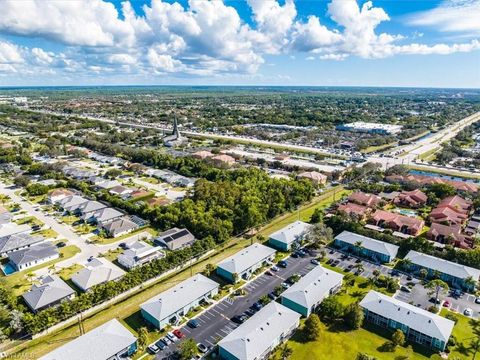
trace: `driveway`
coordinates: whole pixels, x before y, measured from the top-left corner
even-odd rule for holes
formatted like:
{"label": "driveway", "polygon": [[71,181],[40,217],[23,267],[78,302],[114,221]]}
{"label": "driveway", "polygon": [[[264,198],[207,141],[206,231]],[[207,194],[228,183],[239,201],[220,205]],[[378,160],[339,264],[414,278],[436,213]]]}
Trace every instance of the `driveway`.
{"label": "driveway", "polygon": [[143,186],[152,191],[156,192],[155,196],[166,196],[169,200],[173,202],[178,201],[184,198],[186,194],[186,190],[175,190],[169,185],[165,183],[153,184],[135,177],[132,177],[132,181],[138,185]]}
{"label": "driveway", "polygon": [[[289,258],[285,260],[288,264],[287,268],[282,268],[272,276],[264,274],[247,284],[244,288],[247,292],[246,296],[225,299],[210,308],[195,319],[201,324],[197,328],[193,329],[185,325],[179,329],[189,338],[193,338],[198,343],[202,343],[207,346],[213,346],[240,325],[231,320],[234,316],[242,314],[263,296],[271,292],[278,286],[294,273],[298,273],[304,275],[316,266],[309,262],[315,257],[307,256],[303,258]],[[173,344],[157,354],[156,359],[165,359],[176,351],[177,345]]]}

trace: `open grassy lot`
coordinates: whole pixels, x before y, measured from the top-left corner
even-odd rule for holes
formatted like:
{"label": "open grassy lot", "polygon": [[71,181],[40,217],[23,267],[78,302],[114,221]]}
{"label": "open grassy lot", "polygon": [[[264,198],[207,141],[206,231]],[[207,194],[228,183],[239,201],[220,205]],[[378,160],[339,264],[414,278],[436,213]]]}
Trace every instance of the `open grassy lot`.
{"label": "open grassy lot", "polygon": [[4,281],[5,285],[11,288],[15,296],[19,296],[30,289],[34,275],[34,272],[42,268],[46,268],[50,267],[58,262],[69,258],[80,252],[80,249],[74,245],[70,245],[59,249],[60,257],[43,264],[18,272],[8,276],[3,276],[2,278]]}

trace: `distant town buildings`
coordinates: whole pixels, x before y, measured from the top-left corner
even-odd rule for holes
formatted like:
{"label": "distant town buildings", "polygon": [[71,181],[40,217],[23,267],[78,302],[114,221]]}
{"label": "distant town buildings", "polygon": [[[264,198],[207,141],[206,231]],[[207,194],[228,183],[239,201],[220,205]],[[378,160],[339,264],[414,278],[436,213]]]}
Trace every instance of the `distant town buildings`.
{"label": "distant town buildings", "polygon": [[335,128],[338,130],[344,131],[359,132],[375,134],[382,134],[386,135],[395,134],[399,133],[402,129],[401,125],[386,124],[378,123],[372,123],[362,122],[358,121],[360,122],[356,122],[340,125]]}

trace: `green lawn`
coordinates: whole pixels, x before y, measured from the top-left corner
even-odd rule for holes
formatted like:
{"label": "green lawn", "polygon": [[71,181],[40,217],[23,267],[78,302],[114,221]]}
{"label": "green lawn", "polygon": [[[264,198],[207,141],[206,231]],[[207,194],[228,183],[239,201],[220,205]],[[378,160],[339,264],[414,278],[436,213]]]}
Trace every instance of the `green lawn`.
{"label": "green lawn", "polygon": [[147,232],[153,235],[154,236],[156,235],[156,231],[152,228],[147,227],[147,228],[143,227],[136,230],[127,234],[114,238],[110,237],[94,236],[90,238],[91,241],[95,243],[104,244],[102,245],[108,244],[115,243],[129,238],[137,234],[139,234],[143,232]]}
{"label": "green lawn", "polygon": [[82,265],[78,264],[75,264],[71,266],[66,268],[63,268],[56,272],[57,274],[58,275],[65,281],[69,280],[74,274],[84,268]]}
{"label": "green lawn", "polygon": [[439,315],[445,316],[449,313],[455,314],[458,320],[453,330],[452,334],[456,341],[456,346],[450,348],[451,352],[450,358],[469,359],[473,359],[474,351],[475,353],[474,346],[476,345],[476,341],[480,340],[480,320],[475,320],[457,313],[454,313],[444,308]]}
{"label": "green lawn", "polygon": [[14,295],[19,296],[25,292],[29,290],[32,284],[29,274],[33,274],[37,270],[43,268],[47,268],[59,262],[69,258],[80,252],[80,250],[77,246],[73,245],[69,245],[59,249],[60,256],[58,259],[52,260],[48,262],[13,274],[8,276],[3,276],[6,286],[11,288]]}
{"label": "green lawn", "polygon": [[55,230],[51,229],[44,229],[46,230],[41,230],[36,232],[32,232],[32,235],[38,235],[43,237],[47,239],[52,239],[57,237],[58,235],[58,234]]}
{"label": "green lawn", "polygon": [[26,217],[16,220],[15,223],[19,225],[28,224],[32,226],[35,225],[43,226],[44,225],[42,221],[33,216],[26,216]]}

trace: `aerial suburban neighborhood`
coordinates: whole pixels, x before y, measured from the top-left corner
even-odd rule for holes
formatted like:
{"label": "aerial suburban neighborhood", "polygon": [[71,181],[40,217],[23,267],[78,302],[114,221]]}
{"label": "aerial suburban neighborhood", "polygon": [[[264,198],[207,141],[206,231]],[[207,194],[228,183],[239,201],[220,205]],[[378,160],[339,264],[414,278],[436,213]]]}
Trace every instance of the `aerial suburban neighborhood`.
{"label": "aerial suburban neighborhood", "polygon": [[0,9],[0,359],[65,360],[475,360],[480,354],[480,0],[456,1],[312,0],[135,0],[1,0]]}

